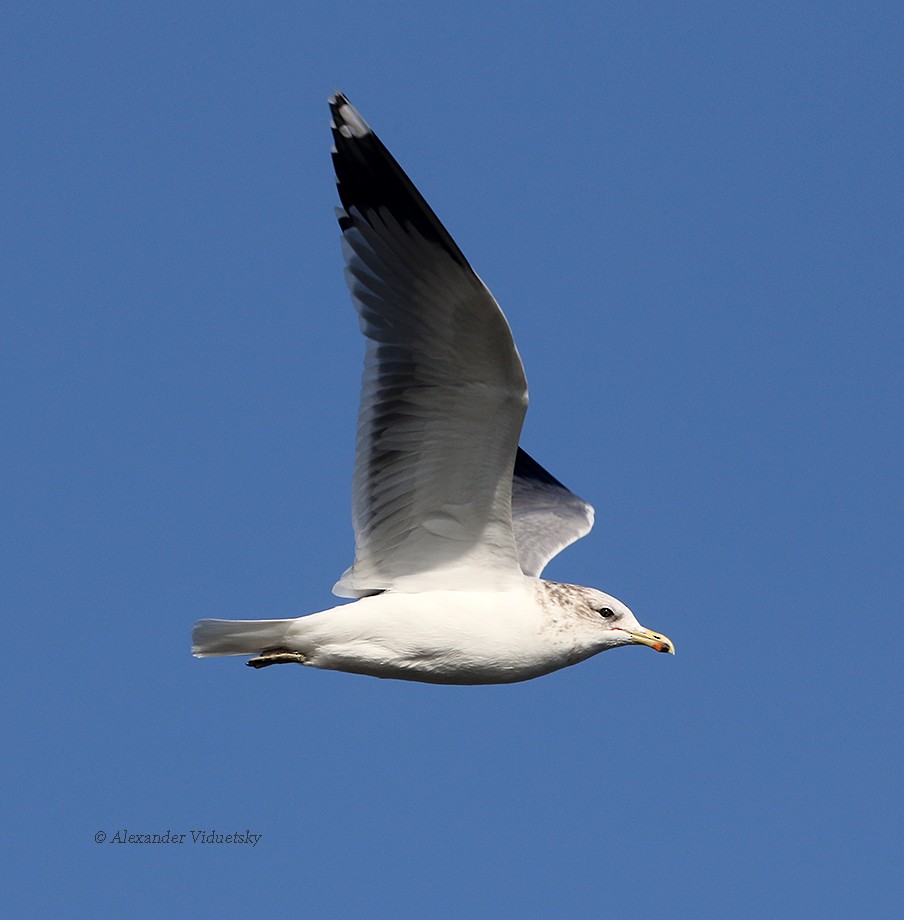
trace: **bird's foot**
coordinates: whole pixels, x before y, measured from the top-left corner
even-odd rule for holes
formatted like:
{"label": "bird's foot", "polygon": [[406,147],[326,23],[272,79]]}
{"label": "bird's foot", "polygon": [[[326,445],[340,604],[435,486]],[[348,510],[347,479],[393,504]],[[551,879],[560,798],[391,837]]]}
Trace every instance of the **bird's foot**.
{"label": "bird's foot", "polygon": [[285,663],[290,663],[305,664],[306,660],[303,654],[284,648],[272,648],[263,650],[260,655],[247,661],[246,664],[251,667],[260,668],[276,664]]}

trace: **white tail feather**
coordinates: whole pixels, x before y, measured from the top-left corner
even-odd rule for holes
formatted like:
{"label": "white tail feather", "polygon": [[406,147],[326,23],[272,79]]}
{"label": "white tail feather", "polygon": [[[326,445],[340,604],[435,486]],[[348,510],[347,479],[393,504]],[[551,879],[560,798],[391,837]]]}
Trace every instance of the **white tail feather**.
{"label": "white tail feather", "polygon": [[199,657],[256,654],[267,648],[279,647],[285,639],[285,634],[293,619],[263,620],[230,620],[207,619],[196,622],[192,634],[192,655]]}

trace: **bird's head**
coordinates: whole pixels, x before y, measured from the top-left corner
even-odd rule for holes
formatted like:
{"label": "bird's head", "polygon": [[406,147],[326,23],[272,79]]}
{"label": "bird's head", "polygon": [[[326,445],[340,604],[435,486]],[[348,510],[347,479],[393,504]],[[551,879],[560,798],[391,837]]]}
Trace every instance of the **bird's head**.
{"label": "bird's head", "polygon": [[569,585],[557,585],[546,581],[547,591],[559,595],[557,602],[561,603],[568,597],[569,606],[578,619],[572,625],[579,625],[584,640],[594,647],[594,652],[625,645],[645,645],[657,651],[675,655],[674,645],[668,637],[641,626],[630,609],[616,598],[596,589]]}

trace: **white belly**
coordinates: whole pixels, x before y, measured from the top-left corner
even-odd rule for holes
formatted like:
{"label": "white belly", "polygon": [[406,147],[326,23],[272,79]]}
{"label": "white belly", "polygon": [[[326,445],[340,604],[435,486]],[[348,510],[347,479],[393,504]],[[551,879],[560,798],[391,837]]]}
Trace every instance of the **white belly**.
{"label": "white belly", "polygon": [[429,682],[467,684],[504,683],[528,679],[562,667],[574,660],[549,629],[544,629],[544,617],[531,584],[526,583],[524,588],[495,594],[444,591],[426,592],[413,595],[386,593],[294,620],[286,635],[286,646],[305,655],[305,663],[315,667],[385,677]]}

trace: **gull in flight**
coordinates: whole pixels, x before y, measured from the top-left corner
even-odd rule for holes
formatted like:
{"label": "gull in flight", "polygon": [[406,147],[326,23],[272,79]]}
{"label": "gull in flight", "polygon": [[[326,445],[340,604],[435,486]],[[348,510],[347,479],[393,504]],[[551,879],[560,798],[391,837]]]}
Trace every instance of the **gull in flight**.
{"label": "gull in flight", "polygon": [[195,656],[254,655],[246,664],[259,668],[284,662],[389,678],[448,684],[494,684],[527,680],[573,664],[618,646],[639,645],[674,654],[671,640],[640,625],[627,605],[595,588],[552,582],[539,577],[549,560],[592,528],[594,511],[517,446],[528,401],[525,373],[507,322],[499,306],[412,182],[346,97],[337,93],[330,101],[346,278],[366,342],[353,483],[354,561],[332,590],[353,602],[289,620],[200,620],[193,629],[193,652]]}

